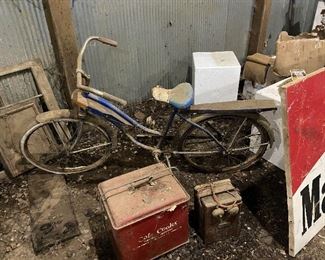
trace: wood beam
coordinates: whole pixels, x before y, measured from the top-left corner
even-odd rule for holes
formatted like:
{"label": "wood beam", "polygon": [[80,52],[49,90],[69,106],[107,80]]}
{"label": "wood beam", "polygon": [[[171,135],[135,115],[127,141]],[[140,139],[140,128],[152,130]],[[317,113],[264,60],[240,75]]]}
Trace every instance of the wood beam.
{"label": "wood beam", "polygon": [[76,63],[78,52],[75,30],[72,17],[71,6],[71,0],[43,0],[43,5],[45,14],[52,43],[57,63],[59,67],[59,70],[63,77],[63,84],[67,87],[64,87],[64,94],[69,105],[71,105],[71,100],[70,96],[72,92],[76,87]]}
{"label": "wood beam", "polygon": [[269,18],[271,8],[272,0],[255,0],[255,5],[253,18],[252,23],[252,28],[250,36],[249,44],[248,49],[248,55],[250,55],[256,53],[262,53],[265,47],[266,34]]}

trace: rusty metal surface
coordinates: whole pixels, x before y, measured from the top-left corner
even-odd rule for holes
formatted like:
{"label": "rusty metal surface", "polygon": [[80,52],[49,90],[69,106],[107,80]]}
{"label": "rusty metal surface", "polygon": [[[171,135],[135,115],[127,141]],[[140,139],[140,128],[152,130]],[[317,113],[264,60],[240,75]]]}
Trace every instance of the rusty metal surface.
{"label": "rusty metal surface", "polygon": [[79,45],[90,35],[99,35],[106,36],[117,41],[119,45],[117,49],[98,45],[90,48],[86,54],[86,66],[87,72],[92,75],[91,84],[100,89],[131,101],[141,100],[149,96],[151,87],[158,84],[171,87],[190,78],[190,67],[192,63],[192,52],[201,51],[212,51],[233,50],[242,62],[246,54],[252,12],[253,0],[245,0],[241,1],[229,0],[114,0],[108,1],[100,0],[94,1],[78,0],[73,2],[73,11]]}
{"label": "rusty metal surface", "polygon": [[164,164],[158,163],[117,177],[99,184],[99,190],[102,201],[109,220],[107,222],[108,232],[114,246],[118,259],[152,259],[188,242],[189,237],[188,216],[188,206],[189,196],[182,187],[169,169]]}
{"label": "rusty metal surface", "polygon": [[198,231],[204,242],[209,243],[222,240],[239,235],[240,231],[240,206],[242,202],[241,197],[238,192],[231,183],[229,179],[219,181],[195,186],[194,190],[195,190],[194,198],[195,210],[198,221]]}
{"label": "rusty metal surface", "polygon": [[[25,1],[13,0],[11,1],[0,1],[0,67],[7,66],[19,63],[29,59],[40,58],[52,86],[54,86],[54,93],[59,100],[61,97],[59,90],[60,84],[59,75],[57,70],[53,51],[45,18],[41,0]],[[9,104],[17,102],[35,95],[35,84],[29,71],[18,74],[0,80],[0,94],[5,104]]]}
{"label": "rusty metal surface", "polygon": [[[169,169],[163,163],[152,165],[109,180],[100,184],[99,188],[103,193],[103,198],[110,215],[111,220],[115,229],[119,229],[132,224],[157,213],[157,212],[170,210],[176,207],[176,206],[189,200],[189,196],[182,187]],[[122,207],[126,202],[130,205],[127,207]]]}

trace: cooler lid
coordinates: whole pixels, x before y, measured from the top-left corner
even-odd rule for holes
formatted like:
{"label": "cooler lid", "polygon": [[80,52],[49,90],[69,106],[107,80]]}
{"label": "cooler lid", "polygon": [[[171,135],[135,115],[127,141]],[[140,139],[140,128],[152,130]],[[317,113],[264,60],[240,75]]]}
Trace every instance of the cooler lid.
{"label": "cooler lid", "polygon": [[132,224],[159,212],[168,211],[173,211],[178,205],[188,201],[189,200],[189,196],[168,167],[162,163],[158,163],[111,179],[103,182],[98,186],[103,203],[114,229],[119,229]]}

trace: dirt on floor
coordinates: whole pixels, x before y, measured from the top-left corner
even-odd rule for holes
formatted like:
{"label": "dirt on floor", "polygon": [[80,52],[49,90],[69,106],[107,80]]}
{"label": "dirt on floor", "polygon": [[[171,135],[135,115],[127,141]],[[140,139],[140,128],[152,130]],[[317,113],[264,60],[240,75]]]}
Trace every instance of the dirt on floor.
{"label": "dirt on floor", "polygon": [[[37,255],[33,251],[31,239],[27,174],[22,175],[12,180],[0,176],[0,259],[113,259],[114,257],[104,224],[104,213],[100,205],[97,189],[97,184],[108,179],[155,163],[150,153],[133,145],[120,135],[117,151],[104,165],[93,171],[86,173],[66,176],[67,185],[70,192],[72,205],[78,222],[81,235],[53,246]],[[175,171],[175,175],[191,196],[190,209],[193,210],[193,187],[199,184],[229,178],[236,187],[240,189],[244,203],[241,213],[241,231],[239,237],[230,238],[210,244],[205,246],[193,227],[194,219],[192,210],[190,214],[190,239],[189,243],[159,258],[162,259],[259,259],[263,258],[280,259],[289,258],[287,250],[288,234],[286,195],[284,172],[264,161],[259,162],[249,169],[233,174],[208,174],[198,172],[185,163],[181,158],[173,158],[171,162],[173,166],[177,166],[180,171]],[[148,115],[154,114],[149,120],[151,124],[155,121],[156,127],[165,123],[168,110],[164,107],[160,107],[150,101],[135,107],[131,112],[141,121],[147,121]],[[325,259],[325,228],[298,254],[297,259]]]}

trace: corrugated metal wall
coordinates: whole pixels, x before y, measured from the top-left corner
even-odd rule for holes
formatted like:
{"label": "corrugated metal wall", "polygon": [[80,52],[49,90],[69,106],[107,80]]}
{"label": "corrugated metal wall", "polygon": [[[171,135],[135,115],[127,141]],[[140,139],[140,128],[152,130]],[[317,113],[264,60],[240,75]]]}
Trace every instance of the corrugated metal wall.
{"label": "corrugated metal wall", "polygon": [[[52,47],[48,31],[41,0],[28,0],[24,1],[16,0],[6,1],[2,0],[0,3],[0,66],[6,66],[19,63],[29,59],[40,58],[44,66],[48,73],[51,82],[55,89],[58,83],[57,71]],[[5,105],[33,96],[36,92],[34,81],[30,72],[26,72],[0,79],[0,94]],[[55,91],[58,97],[59,97],[59,91]]]}
{"label": "corrugated metal wall", "polygon": [[[245,58],[249,36],[254,0],[92,0],[71,0],[71,7],[73,11],[78,38],[80,44],[90,35],[101,35],[111,37],[119,42],[119,47],[115,49],[98,45],[91,47],[86,56],[88,72],[92,75],[92,82],[94,86],[132,101],[143,99],[149,95],[151,87],[156,84],[164,85],[170,87],[180,82],[192,78],[189,74],[191,63],[191,53],[195,51],[211,51],[234,50],[240,61]],[[0,66],[10,65],[34,58],[40,58],[47,72],[55,93],[59,97],[59,76],[47,27],[41,0],[0,0]],[[278,34],[288,23],[288,14],[289,2],[293,4],[294,15],[290,29],[294,31],[299,27],[301,31],[309,30],[313,19],[317,0],[273,0],[267,35],[269,39],[266,53],[272,54]],[[12,103],[35,94],[33,82],[30,73],[23,74],[0,80],[0,94],[5,103]]]}
{"label": "corrugated metal wall", "polygon": [[272,4],[268,27],[266,38],[268,39],[266,48],[264,53],[271,54],[275,54],[275,44],[279,34],[282,30],[288,31],[290,35],[296,35],[302,32],[309,32],[312,28],[313,22],[318,0],[272,0]]}
{"label": "corrugated metal wall", "polygon": [[252,13],[253,0],[163,0],[98,0],[94,1],[80,0],[73,0],[73,11],[78,38],[80,45],[89,35],[100,35],[109,37],[119,42],[119,46],[115,49],[104,46],[91,47],[86,56],[87,71],[91,74],[93,85],[101,89],[132,101],[142,99],[150,94],[150,90],[153,85],[158,84],[170,87],[190,78],[189,71],[191,64],[191,53],[197,51],[212,51],[233,50],[242,62],[246,54]]}

